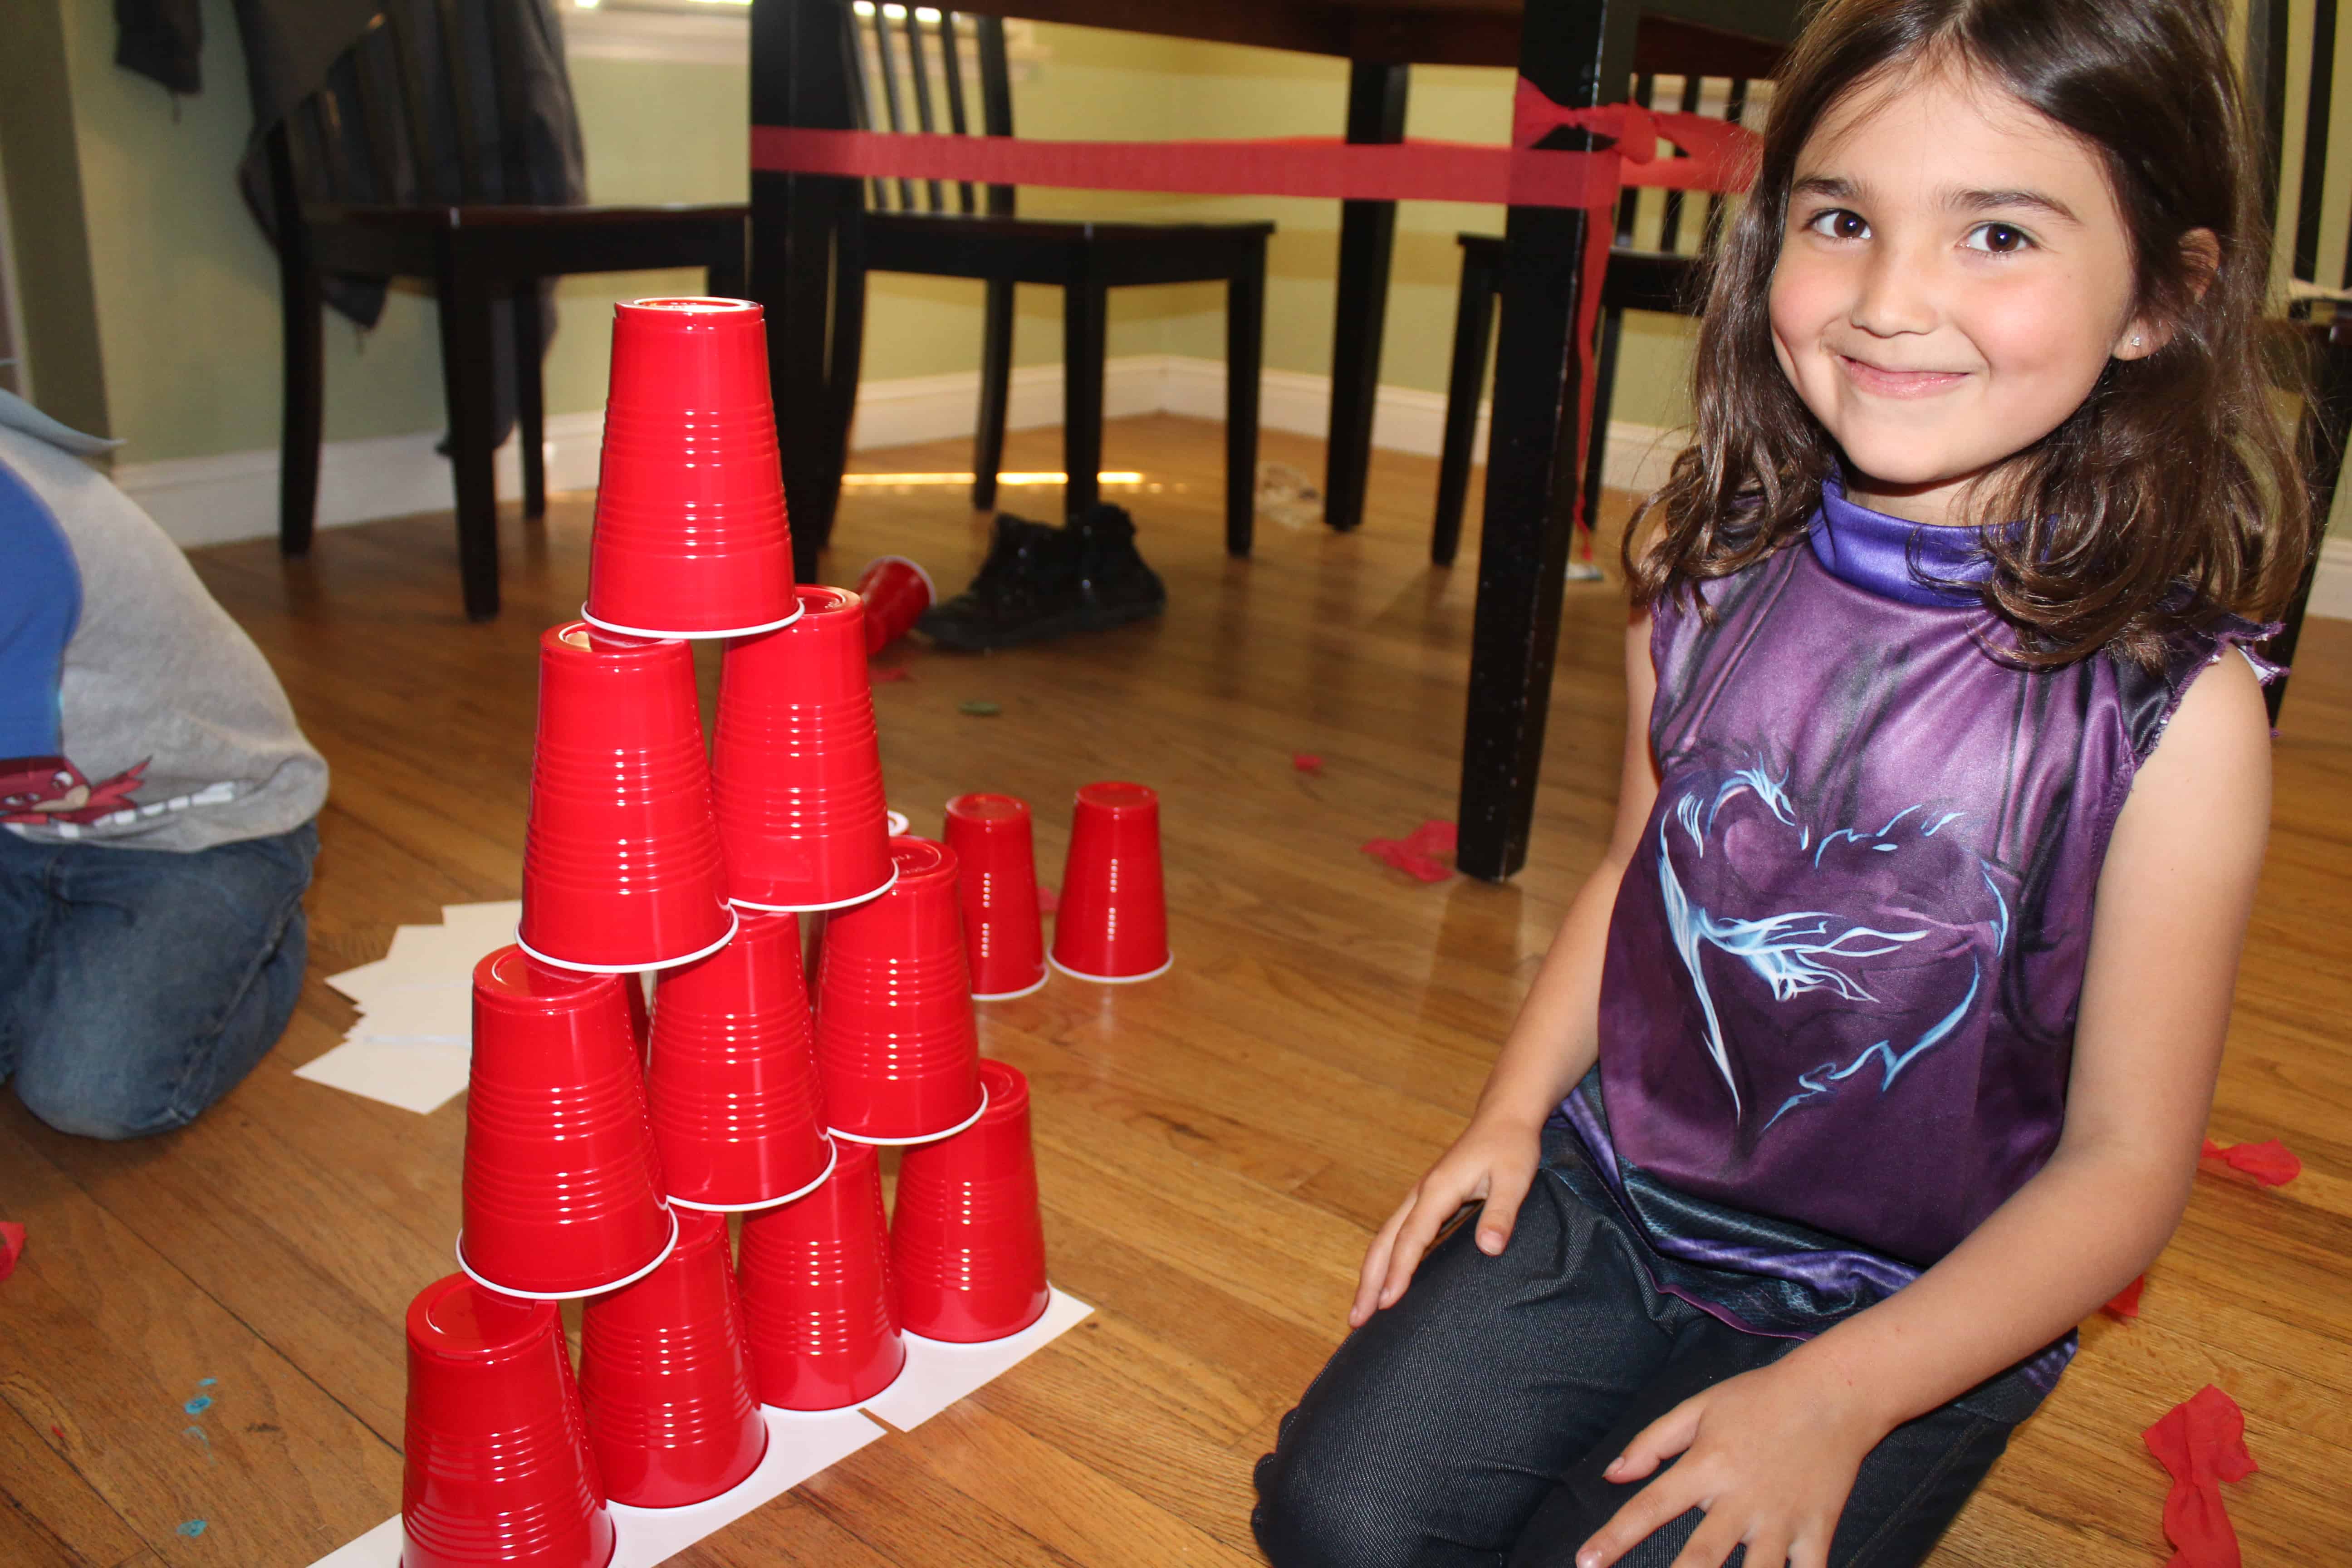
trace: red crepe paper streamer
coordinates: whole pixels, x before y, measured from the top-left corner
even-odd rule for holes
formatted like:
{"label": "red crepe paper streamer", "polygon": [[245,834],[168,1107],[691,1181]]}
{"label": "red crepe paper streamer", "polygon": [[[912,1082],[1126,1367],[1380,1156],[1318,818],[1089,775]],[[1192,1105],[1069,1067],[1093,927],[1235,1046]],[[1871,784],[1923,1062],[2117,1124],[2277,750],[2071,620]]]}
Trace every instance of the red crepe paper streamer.
{"label": "red crepe paper streamer", "polygon": [[2190,1399],[2176,1406],[2142,1434],[2147,1447],[2173,1479],[2163,1510],[2163,1531],[2177,1549],[2165,1568],[2242,1568],[2239,1545],[2220,1489],[2220,1483],[2242,1481],[2259,1468],[2245,1446],[2243,1411],[2228,1394],[2210,1384]]}
{"label": "red crepe paper streamer", "polygon": [[13,1222],[0,1221],[0,1280],[5,1280],[13,1273],[26,1244],[26,1230],[23,1225]]}
{"label": "red crepe paper streamer", "polygon": [[1404,839],[1374,838],[1360,846],[1361,852],[1369,854],[1427,884],[1446,880],[1453,874],[1449,861],[1456,847],[1457,835],[1454,825],[1441,819],[1427,819]]}
{"label": "red crepe paper streamer", "polygon": [[2280,1186],[2294,1181],[2303,1171],[2302,1162],[2278,1140],[2224,1146],[2209,1138],[2203,1142],[2202,1157],[2221,1159],[2227,1165],[2248,1175],[2265,1186]]}
{"label": "red crepe paper streamer", "polygon": [[2104,1310],[2120,1319],[2136,1319],[2139,1314],[2139,1304],[2145,1284],[2145,1275],[2137,1278],[2113,1299],[2103,1306]]}
{"label": "red crepe paper streamer", "polygon": [[1037,889],[1038,905],[1041,915],[1055,913],[1058,908],[1058,891],[1056,886],[1040,883]]}
{"label": "red crepe paper streamer", "polygon": [[1324,760],[1320,755],[1306,752],[1293,754],[1292,764],[1297,772],[1313,774],[1320,774],[1324,765]]}
{"label": "red crepe paper streamer", "polygon": [[869,669],[870,681],[874,684],[885,684],[907,682],[911,679],[910,672],[900,667],[877,667]]}

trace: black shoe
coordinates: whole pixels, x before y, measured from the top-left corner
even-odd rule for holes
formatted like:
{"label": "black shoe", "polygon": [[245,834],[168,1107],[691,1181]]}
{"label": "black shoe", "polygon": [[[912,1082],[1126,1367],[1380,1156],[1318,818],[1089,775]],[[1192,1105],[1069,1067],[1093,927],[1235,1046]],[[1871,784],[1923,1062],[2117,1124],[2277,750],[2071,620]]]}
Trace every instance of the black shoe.
{"label": "black shoe", "polygon": [[1002,513],[995,519],[991,551],[970,586],[962,593],[922,614],[915,629],[943,647],[969,652],[1000,648],[1065,635],[1088,625],[1082,612],[1077,533]]}
{"label": "black shoe", "polygon": [[1066,530],[1077,541],[1078,614],[1084,629],[1103,629],[1161,614],[1167,602],[1164,584],[1140,557],[1135,543],[1136,528],[1129,515],[1118,506],[1097,502]]}

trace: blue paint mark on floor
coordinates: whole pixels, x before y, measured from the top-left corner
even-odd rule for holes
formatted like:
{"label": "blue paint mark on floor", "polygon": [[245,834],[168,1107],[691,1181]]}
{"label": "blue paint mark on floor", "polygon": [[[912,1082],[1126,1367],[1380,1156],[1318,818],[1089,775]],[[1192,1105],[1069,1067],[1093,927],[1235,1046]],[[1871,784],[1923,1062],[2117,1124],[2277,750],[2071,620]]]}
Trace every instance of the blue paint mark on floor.
{"label": "blue paint mark on floor", "polygon": [[218,1380],[215,1377],[205,1377],[198,1380],[196,1386],[201,1387],[207,1387],[215,1385]]}
{"label": "blue paint mark on floor", "polygon": [[176,1532],[180,1535],[192,1538],[201,1536],[207,1528],[207,1521],[203,1520],[192,1520],[178,1525]]}
{"label": "blue paint mark on floor", "polygon": [[209,1396],[199,1395],[188,1401],[184,1406],[185,1413],[191,1415],[199,1415],[211,1407],[215,1401]]}

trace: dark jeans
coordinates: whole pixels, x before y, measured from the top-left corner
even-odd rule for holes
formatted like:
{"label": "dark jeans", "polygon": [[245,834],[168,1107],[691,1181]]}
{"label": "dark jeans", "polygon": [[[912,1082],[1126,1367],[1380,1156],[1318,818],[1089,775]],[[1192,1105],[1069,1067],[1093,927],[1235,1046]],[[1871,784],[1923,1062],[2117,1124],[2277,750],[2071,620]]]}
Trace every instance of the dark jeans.
{"label": "dark jeans", "polygon": [[241,1080],[278,1039],[293,1009],[307,956],[302,905],[319,841],[312,825],[288,833],[189,853],[31,841],[0,828],[0,1073],[36,1116],[59,1131],[105,1139],[133,1138],[185,1125]]}
{"label": "dark jeans", "polygon": [[[1404,1297],[1348,1338],[1282,1424],[1276,1452],[1259,1462],[1254,1530],[1275,1568],[1570,1568],[1576,1549],[1644,1483],[1612,1484],[1600,1472],[1642,1428],[1687,1397],[1727,1377],[1772,1363],[1798,1342],[1740,1332],[1653,1284],[1645,1243],[1619,1213],[1588,1205],[1560,1176],[1560,1162],[1583,1160],[1572,1131],[1547,1131],[1544,1169],[1522,1207],[1505,1254],[1491,1259],[1475,1248],[1471,1225],[1457,1225],[1425,1258]],[[1832,1539],[1832,1568],[1888,1568],[1919,1563],[2005,1446],[2012,1423],[1948,1405],[1897,1427],[1865,1459]],[[1665,1568],[1704,1517],[1691,1510],[1620,1559],[1626,1568]]]}

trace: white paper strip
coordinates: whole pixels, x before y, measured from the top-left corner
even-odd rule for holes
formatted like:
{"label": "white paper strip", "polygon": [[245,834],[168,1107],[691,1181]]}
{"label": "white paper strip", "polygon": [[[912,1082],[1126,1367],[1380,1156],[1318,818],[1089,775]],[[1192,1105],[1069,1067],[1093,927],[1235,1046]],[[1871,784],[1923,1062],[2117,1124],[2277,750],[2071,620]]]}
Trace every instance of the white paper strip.
{"label": "white paper strip", "polygon": [[1045,1315],[1031,1327],[1003,1340],[977,1344],[956,1344],[908,1335],[908,1361],[898,1380],[862,1407],[900,1431],[914,1428],[1035,1352],[1090,1314],[1093,1308],[1055,1288]]}
{"label": "white paper strip", "polygon": [[471,1047],[463,1042],[348,1040],[294,1070],[297,1077],[421,1114],[429,1114],[467,1088]]}

